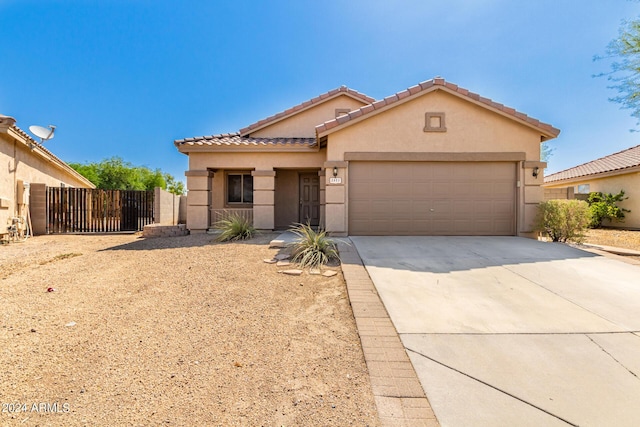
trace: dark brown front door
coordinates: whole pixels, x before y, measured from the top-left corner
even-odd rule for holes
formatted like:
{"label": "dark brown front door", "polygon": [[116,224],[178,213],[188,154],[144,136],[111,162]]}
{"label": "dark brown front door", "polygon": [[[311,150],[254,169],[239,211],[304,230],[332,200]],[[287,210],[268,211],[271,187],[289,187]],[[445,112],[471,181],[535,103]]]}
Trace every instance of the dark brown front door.
{"label": "dark brown front door", "polygon": [[320,187],[319,176],[315,173],[311,173],[309,174],[300,174],[300,193],[299,197],[300,201],[299,218],[300,223],[304,224],[308,223],[313,226],[318,226],[320,218],[320,199],[319,201]]}

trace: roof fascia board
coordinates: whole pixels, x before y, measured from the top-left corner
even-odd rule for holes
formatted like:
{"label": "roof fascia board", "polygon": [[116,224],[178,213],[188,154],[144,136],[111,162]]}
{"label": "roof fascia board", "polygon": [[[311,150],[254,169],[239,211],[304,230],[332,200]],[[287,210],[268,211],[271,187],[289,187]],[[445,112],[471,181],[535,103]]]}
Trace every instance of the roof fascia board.
{"label": "roof fascia board", "polygon": [[521,119],[514,115],[505,112],[490,105],[460,93],[442,85],[434,85],[428,88],[400,99],[393,103],[384,106],[369,113],[361,115],[322,132],[316,134],[320,138],[340,130],[393,108],[416,99],[437,90],[441,90],[459,98],[496,113],[508,119],[515,121],[532,129],[539,133],[543,136],[540,142],[555,138],[556,136],[526,121]]}
{"label": "roof fascia board", "polygon": [[[240,130],[239,135],[243,137],[251,135],[253,133],[258,131],[301,113],[341,96],[347,96],[359,102],[363,103],[363,106],[368,104],[360,98],[348,92],[344,92],[340,91],[325,98],[319,101],[311,103],[308,105],[281,117],[278,117],[252,129],[248,127]],[[307,101],[298,105],[304,105]]]}

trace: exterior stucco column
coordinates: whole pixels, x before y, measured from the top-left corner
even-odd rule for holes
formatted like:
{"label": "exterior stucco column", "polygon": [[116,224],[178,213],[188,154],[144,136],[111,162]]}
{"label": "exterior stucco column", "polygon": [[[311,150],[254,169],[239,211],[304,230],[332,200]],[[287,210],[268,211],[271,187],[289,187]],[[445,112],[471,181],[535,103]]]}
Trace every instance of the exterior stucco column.
{"label": "exterior stucco column", "polygon": [[[535,222],[537,215],[539,203],[544,201],[544,189],[542,185],[544,182],[544,169],[547,163],[538,161],[524,161],[521,168],[523,179],[520,181],[524,183],[522,195],[524,203],[520,203],[524,208],[522,221],[520,226],[519,235],[527,237],[532,237],[535,232]],[[537,167],[537,177],[534,176],[534,171]]]}
{"label": "exterior stucco column", "polygon": [[[348,162],[342,161],[328,161],[324,163],[325,173],[325,228],[327,232],[334,236],[346,236],[348,231],[347,226],[348,222],[347,197]],[[336,176],[334,176],[334,168],[336,168]]]}
{"label": "exterior stucco column", "polygon": [[275,210],[274,206],[275,194],[275,178],[276,172],[273,169],[269,170],[256,170],[252,172],[253,180],[253,224],[256,229],[263,230],[273,230],[275,222]]}
{"label": "exterior stucco column", "polygon": [[190,170],[185,173],[187,180],[187,228],[195,233],[204,232],[209,228],[210,222],[210,211],[209,207],[210,199],[210,185],[213,172],[208,170]]}

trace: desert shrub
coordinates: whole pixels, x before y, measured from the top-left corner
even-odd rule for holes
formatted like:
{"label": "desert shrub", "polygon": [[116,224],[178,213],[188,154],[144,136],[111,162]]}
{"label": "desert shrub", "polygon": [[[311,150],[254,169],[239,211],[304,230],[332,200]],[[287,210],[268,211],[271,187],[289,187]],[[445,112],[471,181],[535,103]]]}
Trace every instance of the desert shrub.
{"label": "desert shrub", "polygon": [[336,245],[334,241],[326,236],[326,232],[321,229],[317,231],[308,224],[297,224],[289,230],[297,236],[292,246],[292,261],[298,263],[303,268],[319,268],[331,260],[339,258]]}
{"label": "desert shrub", "polygon": [[225,218],[218,221],[214,224],[214,228],[221,231],[216,240],[222,242],[249,239],[255,234],[256,230],[250,222],[249,220],[237,214],[232,213]]}
{"label": "desert shrub", "polygon": [[625,212],[631,212],[628,210],[617,206],[617,203],[627,199],[624,190],[621,190],[619,194],[614,195],[610,193],[606,194],[599,192],[592,192],[590,193],[587,201],[591,212],[591,221],[590,226],[593,228],[600,228],[604,219],[617,222],[622,222],[625,216]]}
{"label": "desert shrub", "polygon": [[589,226],[591,219],[588,203],[584,201],[576,200],[551,200],[539,204],[537,224],[537,229],[546,233],[555,242],[561,242],[572,241],[579,242],[583,240],[585,230]]}

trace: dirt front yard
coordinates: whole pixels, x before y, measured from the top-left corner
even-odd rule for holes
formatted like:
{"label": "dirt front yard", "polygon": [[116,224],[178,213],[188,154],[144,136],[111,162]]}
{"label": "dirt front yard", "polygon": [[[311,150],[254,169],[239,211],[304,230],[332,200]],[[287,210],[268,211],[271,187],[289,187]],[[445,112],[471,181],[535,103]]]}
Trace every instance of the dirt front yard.
{"label": "dirt front yard", "polygon": [[331,278],[312,275],[286,276],[277,272],[284,268],[262,262],[279,252],[266,244],[274,235],[264,235],[245,243],[216,244],[208,234],[147,240],[134,235],[94,236],[43,236],[0,247],[0,425],[63,426],[105,425],[258,426],[375,426],[379,423],[364,359],[341,273]]}
{"label": "dirt front yard", "polygon": [[615,229],[589,229],[586,234],[585,243],[630,249],[640,251],[640,231],[635,231]]}

